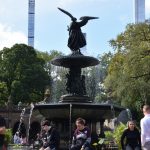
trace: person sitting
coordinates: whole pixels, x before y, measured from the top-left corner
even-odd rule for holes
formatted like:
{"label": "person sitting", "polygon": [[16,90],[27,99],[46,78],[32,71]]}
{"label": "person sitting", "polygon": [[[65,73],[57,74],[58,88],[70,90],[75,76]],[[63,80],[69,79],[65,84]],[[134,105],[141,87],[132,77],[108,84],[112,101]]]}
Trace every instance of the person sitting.
{"label": "person sitting", "polygon": [[49,122],[51,121],[46,120],[44,122],[43,120],[42,127],[45,132],[43,136],[42,137],[42,148],[41,146],[40,150],[57,150],[59,149],[60,137],[59,133],[58,132],[55,127],[54,127],[52,123]]}
{"label": "person sitting", "polygon": [[23,145],[27,144],[27,139],[25,134],[23,133],[21,136],[21,144]]}
{"label": "person sitting", "polygon": [[19,135],[19,132],[17,131],[14,136],[14,144],[21,144],[21,139]]}
{"label": "person sitting", "polygon": [[[135,125],[134,121],[128,121],[127,125],[128,127],[129,128],[125,129],[121,137],[121,145],[123,150],[141,150],[141,143],[140,134],[139,130],[135,127]],[[126,137],[126,142],[124,145],[124,140]]]}
{"label": "person sitting", "polygon": [[71,148],[71,150],[89,150],[92,148],[90,147],[91,141],[91,133],[88,127],[86,126],[85,125],[85,120],[81,118],[77,118],[75,123],[77,128],[76,129],[73,135],[72,143]]}
{"label": "person sitting", "polygon": [[4,142],[5,138],[6,127],[6,123],[4,117],[0,116],[0,150],[3,148],[4,148],[4,144],[5,140]]}

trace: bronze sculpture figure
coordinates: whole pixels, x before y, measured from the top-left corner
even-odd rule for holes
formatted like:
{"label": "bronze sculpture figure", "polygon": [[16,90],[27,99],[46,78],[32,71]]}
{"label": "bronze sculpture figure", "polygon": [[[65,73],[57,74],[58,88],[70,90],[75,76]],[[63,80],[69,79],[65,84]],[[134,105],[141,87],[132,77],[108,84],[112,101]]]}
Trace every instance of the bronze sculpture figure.
{"label": "bronze sculpture figure", "polygon": [[84,16],[79,19],[82,21],[78,22],[77,23],[77,19],[74,17],[68,12],[60,8],[57,8],[61,11],[70,17],[72,21],[69,28],[68,27],[69,35],[68,42],[68,46],[72,51],[74,53],[79,52],[80,54],[80,48],[84,47],[86,44],[86,40],[81,30],[81,27],[87,24],[88,21],[92,19],[98,19],[98,17]]}

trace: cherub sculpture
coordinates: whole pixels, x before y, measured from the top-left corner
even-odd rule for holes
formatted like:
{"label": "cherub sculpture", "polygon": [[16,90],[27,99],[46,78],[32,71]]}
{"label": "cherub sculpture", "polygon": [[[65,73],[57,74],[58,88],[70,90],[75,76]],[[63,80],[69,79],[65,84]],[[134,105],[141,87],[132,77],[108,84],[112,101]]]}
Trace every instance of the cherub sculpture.
{"label": "cherub sculpture", "polygon": [[87,24],[88,21],[92,19],[98,19],[98,17],[84,16],[79,19],[82,21],[78,22],[77,23],[77,19],[70,14],[70,13],[60,8],[57,8],[61,11],[70,17],[72,21],[69,28],[68,27],[69,35],[68,42],[68,46],[71,50],[74,53],[79,52],[80,54],[80,48],[84,47],[86,44],[86,40],[81,30],[81,27]]}

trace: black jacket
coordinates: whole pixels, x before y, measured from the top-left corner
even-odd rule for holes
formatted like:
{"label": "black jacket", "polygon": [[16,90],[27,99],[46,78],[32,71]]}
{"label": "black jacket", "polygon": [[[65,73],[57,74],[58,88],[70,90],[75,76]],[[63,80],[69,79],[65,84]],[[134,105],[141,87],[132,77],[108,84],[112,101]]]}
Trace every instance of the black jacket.
{"label": "black jacket", "polygon": [[43,144],[42,144],[44,148],[50,147],[50,149],[56,148],[54,149],[58,150],[59,148],[60,140],[60,136],[57,130],[53,127],[47,132],[49,133],[45,133],[42,139],[43,139]]}
{"label": "black jacket", "polygon": [[[128,145],[129,145],[134,148],[137,146],[139,146],[141,149],[141,144],[140,131],[139,133],[138,128],[137,130],[136,128],[132,131],[128,129],[125,129],[121,137],[121,144],[123,150],[127,144]],[[126,142],[124,145],[124,140],[126,137]]]}

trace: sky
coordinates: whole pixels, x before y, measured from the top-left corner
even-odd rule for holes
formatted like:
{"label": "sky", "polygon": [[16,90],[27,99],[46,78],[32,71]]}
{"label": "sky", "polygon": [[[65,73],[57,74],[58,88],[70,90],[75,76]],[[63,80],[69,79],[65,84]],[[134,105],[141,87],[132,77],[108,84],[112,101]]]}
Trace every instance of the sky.
{"label": "sky", "polygon": [[[71,21],[69,17],[56,8],[59,7],[66,10],[78,19],[82,16],[92,16],[99,17],[99,19],[89,21],[86,25],[82,27],[82,32],[85,32],[87,35],[87,45],[82,51],[84,54],[92,56],[102,55],[102,54],[112,50],[109,44],[110,39],[115,39],[117,35],[124,31],[127,24],[134,22],[134,11],[133,0],[35,0],[35,36],[34,41],[35,49],[45,52],[49,52],[51,50],[57,50],[67,55],[71,52],[67,46],[68,34],[67,27]],[[27,44],[28,30],[28,0],[0,0],[0,50],[6,47],[10,47],[17,43],[23,43]],[[150,0],[145,0],[146,6],[146,18],[150,18]]]}

